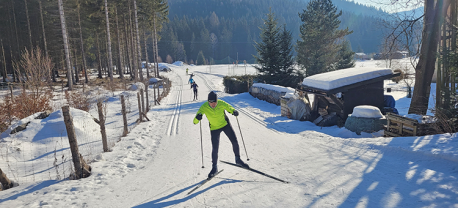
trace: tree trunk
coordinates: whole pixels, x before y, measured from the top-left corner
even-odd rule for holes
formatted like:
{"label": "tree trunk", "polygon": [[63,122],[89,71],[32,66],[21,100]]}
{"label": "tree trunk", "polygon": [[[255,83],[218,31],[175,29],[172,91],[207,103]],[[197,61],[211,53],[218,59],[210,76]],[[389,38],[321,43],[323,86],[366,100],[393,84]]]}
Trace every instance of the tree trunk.
{"label": "tree trunk", "polygon": [[[156,77],[159,77],[158,59],[159,56],[158,55],[158,49],[157,38],[156,21],[156,14],[154,14],[153,17],[153,22],[154,34],[154,38],[153,42],[154,41],[155,52],[155,56],[156,64],[155,62],[156,70]],[[159,94],[159,91],[158,92]]]}
{"label": "tree trunk", "polygon": [[155,46],[155,43],[156,35],[153,31],[152,43],[153,51],[153,57],[154,67],[153,65],[154,69],[153,68],[154,75],[155,77],[159,77],[156,69],[158,64],[157,64],[158,62],[156,54],[156,50],[157,50]]}
{"label": "tree trunk", "polygon": [[[46,34],[45,32],[44,21],[42,8],[42,4],[41,0],[38,0],[39,5],[40,15],[42,26],[42,32],[43,38],[44,44],[43,42],[45,53],[45,57],[48,58],[49,58],[47,46]],[[49,83],[52,79],[53,69],[51,69],[51,73],[49,74],[48,81]]]}
{"label": "tree trunk", "polygon": [[100,78],[101,80],[102,76],[102,68],[101,59],[100,48],[98,36],[98,32],[96,32],[96,42],[97,46],[98,66],[98,78]]}
{"label": "tree trunk", "polygon": [[106,23],[107,31],[106,29],[107,37],[107,43],[108,61],[108,78],[109,76],[111,83],[113,80],[113,64],[112,60],[111,43],[110,29],[109,22],[108,7],[107,0],[105,0],[105,9]]}
{"label": "tree trunk", "polygon": [[435,0],[425,0],[425,11],[423,32],[422,43],[420,51],[420,58],[415,70],[415,82],[413,95],[408,114],[414,114],[425,115],[427,111],[432,78],[435,68],[437,51],[439,40],[439,33],[440,19],[450,2],[447,0],[437,0],[437,4]]}
{"label": "tree trunk", "polygon": [[145,54],[146,68],[147,76],[148,80],[150,78],[149,69],[149,61],[147,47],[147,38],[148,36],[146,35],[146,31],[144,34],[144,44]]}
{"label": "tree trunk", "polygon": [[134,6],[134,14],[135,20],[136,38],[136,42],[137,50],[138,56],[137,54],[138,65],[140,80],[141,81],[143,81],[142,63],[141,60],[141,51],[139,31],[138,22],[137,7],[136,0],[133,0]]}
{"label": "tree trunk", "polygon": [[26,16],[28,29],[29,37],[30,51],[34,50],[33,49],[32,37],[30,23],[29,15],[28,11],[27,0],[24,0],[25,6]]}
{"label": "tree trunk", "polygon": [[3,41],[1,38],[0,43],[1,41],[2,53],[3,61],[4,69],[3,82],[7,83],[6,82],[7,73],[5,53],[3,45]]}
{"label": "tree trunk", "polygon": [[75,82],[78,83],[79,83],[80,79],[79,81],[79,74],[80,70],[78,70],[78,62],[77,51],[78,50],[74,49],[74,53],[75,59],[74,57],[75,62],[74,65],[73,69],[74,67],[75,77]]}
{"label": "tree trunk", "polygon": [[119,29],[118,16],[117,10],[117,6],[115,7],[116,25],[117,38],[118,48],[118,60],[117,67],[119,75],[120,78],[123,79],[123,68],[122,59],[122,55],[121,51],[122,51],[120,35]]}
{"label": "tree trunk", "polygon": [[43,39],[44,43],[45,55],[48,59],[49,55],[48,54],[47,43],[45,29],[44,25],[44,21],[42,9],[42,4],[41,0],[38,1],[39,5],[40,14],[42,26],[42,31]]}
{"label": "tree trunk", "polygon": [[134,38],[133,26],[132,17],[131,5],[129,2],[129,19],[130,23],[129,24],[131,36],[130,40],[131,42],[130,47],[131,45],[132,65],[132,70],[133,80],[135,80],[135,82],[138,78],[138,73],[137,75],[138,70],[137,65],[137,56]]}
{"label": "tree trunk", "polygon": [[[15,57],[19,57],[20,55],[20,45],[18,31],[17,26],[16,15],[14,7],[14,0],[12,0],[12,4],[13,16],[15,30],[16,38],[16,43],[17,49]],[[15,82],[19,82],[19,78],[15,72],[15,70],[13,70],[13,81]]]}
{"label": "tree trunk", "polygon": [[[452,25],[456,25],[458,24],[457,11],[457,3],[456,1],[452,1],[451,6],[452,11],[451,12],[451,21]],[[456,29],[452,29],[451,38],[452,36],[451,46],[451,50],[454,51],[456,50],[457,39],[456,38],[457,36]],[[456,91],[455,82],[455,77],[456,77],[455,73],[453,73],[451,79],[451,91],[454,92]]]}
{"label": "tree trunk", "polygon": [[66,59],[67,69],[68,89],[69,90],[73,90],[73,86],[72,73],[71,74],[72,69],[71,65],[70,58],[69,44],[67,38],[67,33],[65,19],[63,4],[62,0],[58,0],[59,11],[63,38],[65,55]]}
{"label": "tree trunk", "polygon": [[82,60],[82,68],[85,78],[85,83],[88,83],[87,66],[85,56],[84,44],[83,37],[82,29],[81,25],[80,10],[80,5],[79,0],[77,3],[78,23],[80,35],[80,39]]}
{"label": "tree trunk", "polygon": [[133,77],[132,74],[132,70],[130,54],[129,49],[128,27],[127,25],[125,15],[123,19],[124,25],[124,32],[125,48],[128,67],[128,72],[131,76],[131,78]]}
{"label": "tree trunk", "polygon": [[447,41],[449,42],[451,40],[447,40],[447,26],[446,21],[444,21],[444,18],[441,18],[442,30],[442,38],[441,36],[442,42],[442,57],[443,77],[443,83],[444,85],[442,86],[444,90],[442,107],[448,109],[450,104],[449,101],[450,101],[449,82],[449,68],[448,59],[446,55],[444,54],[448,53],[450,53],[446,51],[450,48],[447,48]]}

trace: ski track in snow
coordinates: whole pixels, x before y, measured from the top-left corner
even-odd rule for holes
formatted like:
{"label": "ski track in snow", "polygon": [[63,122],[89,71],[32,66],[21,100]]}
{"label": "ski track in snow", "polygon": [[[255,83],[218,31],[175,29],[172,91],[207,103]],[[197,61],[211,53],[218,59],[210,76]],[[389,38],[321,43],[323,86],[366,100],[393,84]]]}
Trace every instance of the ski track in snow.
{"label": "ski track in snow", "polygon": [[175,105],[174,110],[170,120],[169,125],[167,129],[167,135],[172,136],[176,134],[178,134],[178,123],[181,111],[182,101],[183,83],[182,78],[177,75],[177,74],[173,72],[178,78],[174,80],[176,81],[175,85],[172,85],[173,87],[171,94],[176,94],[175,98],[175,102],[172,104],[167,104],[170,105]]}

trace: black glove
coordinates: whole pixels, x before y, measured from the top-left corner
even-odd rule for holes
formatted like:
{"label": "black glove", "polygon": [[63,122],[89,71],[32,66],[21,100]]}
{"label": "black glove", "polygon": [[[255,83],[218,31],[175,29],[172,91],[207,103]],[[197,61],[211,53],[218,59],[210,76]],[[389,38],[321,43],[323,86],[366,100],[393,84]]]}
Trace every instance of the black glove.
{"label": "black glove", "polygon": [[200,121],[202,118],[202,114],[198,113],[200,114],[197,114],[195,118]]}
{"label": "black glove", "polygon": [[232,114],[235,116],[238,116],[239,114],[240,113],[236,110],[234,110]]}

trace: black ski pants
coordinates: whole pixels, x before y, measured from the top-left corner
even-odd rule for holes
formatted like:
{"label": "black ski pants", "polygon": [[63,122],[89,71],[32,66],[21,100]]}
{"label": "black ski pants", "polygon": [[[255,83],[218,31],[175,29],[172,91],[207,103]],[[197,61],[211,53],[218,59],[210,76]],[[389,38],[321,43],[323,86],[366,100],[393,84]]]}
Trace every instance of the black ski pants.
{"label": "black ski pants", "polygon": [[233,151],[236,158],[240,158],[240,154],[239,145],[234,131],[227,117],[226,118],[226,122],[227,120],[228,124],[222,128],[215,130],[211,130],[212,151],[212,162],[213,166],[217,166],[220,136],[221,132],[224,132],[229,139],[232,144]]}
{"label": "black ski pants", "polygon": [[194,100],[197,100],[198,94],[197,90],[193,90],[194,94]]}

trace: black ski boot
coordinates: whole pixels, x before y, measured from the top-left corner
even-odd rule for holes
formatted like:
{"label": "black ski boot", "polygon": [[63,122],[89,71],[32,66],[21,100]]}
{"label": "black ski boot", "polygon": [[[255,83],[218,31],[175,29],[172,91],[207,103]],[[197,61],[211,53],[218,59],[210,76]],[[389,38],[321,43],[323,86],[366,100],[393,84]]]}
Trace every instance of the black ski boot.
{"label": "black ski boot", "polygon": [[248,164],[244,163],[240,158],[236,158],[236,164],[241,167],[245,168],[249,168]]}
{"label": "black ski boot", "polygon": [[218,171],[217,167],[215,164],[212,168],[212,169],[208,175],[208,178],[210,178],[214,176]]}

